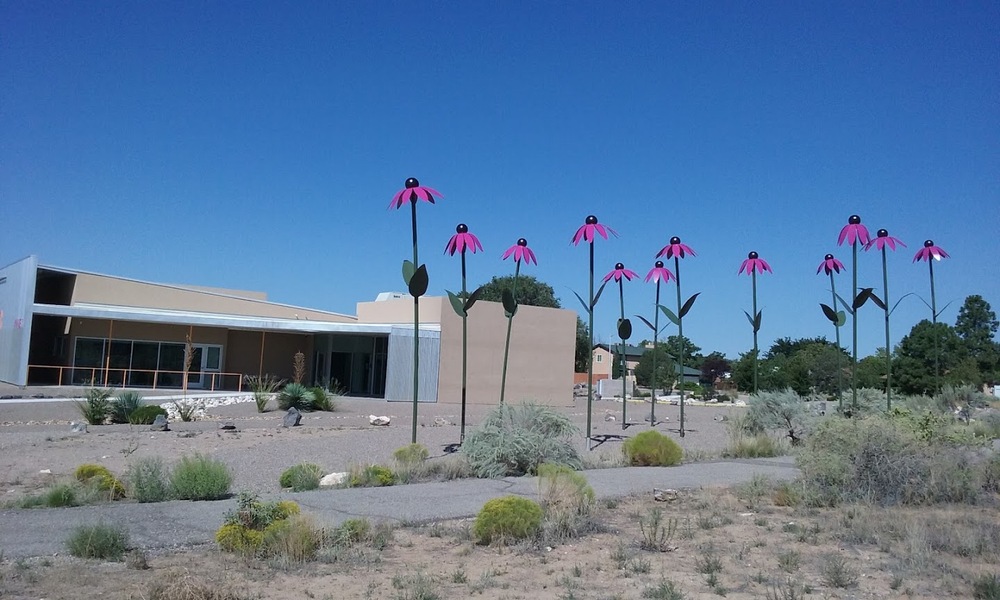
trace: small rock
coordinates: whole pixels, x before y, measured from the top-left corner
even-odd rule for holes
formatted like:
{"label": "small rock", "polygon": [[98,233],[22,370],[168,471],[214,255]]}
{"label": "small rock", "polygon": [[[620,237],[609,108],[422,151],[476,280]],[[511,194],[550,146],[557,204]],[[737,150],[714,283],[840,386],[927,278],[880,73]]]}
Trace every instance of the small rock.
{"label": "small rock", "polygon": [[390,423],[390,417],[386,416],[369,415],[369,421],[371,425],[380,426],[388,426]]}
{"label": "small rock", "polygon": [[302,417],[300,412],[295,408],[293,407],[288,409],[288,410],[284,416],[283,419],[282,427],[292,427],[299,426]]}
{"label": "small rock", "polygon": [[169,431],[167,419],[164,415],[158,414],[155,418],[153,422],[150,426],[150,430],[155,431]]}
{"label": "small rock", "polygon": [[87,433],[88,429],[87,428],[87,424],[82,422],[71,422],[70,426],[71,432],[76,433]]}
{"label": "small rock", "polygon": [[179,432],[177,435],[178,438],[192,438],[198,435],[198,432],[192,431],[189,431],[185,432]]}
{"label": "small rock", "polygon": [[43,469],[39,471],[42,474],[51,474],[51,469]]}
{"label": "small rock", "polygon": [[451,424],[448,420],[442,417],[436,417],[434,422],[434,426],[446,426]]}
{"label": "small rock", "polygon": [[664,502],[672,502],[677,500],[679,495],[678,490],[672,489],[662,489],[654,488],[653,495],[655,501]]}
{"label": "small rock", "polygon": [[347,479],[349,474],[346,472],[339,472],[335,473],[331,473],[324,476],[320,481],[320,487],[334,487],[343,484]]}
{"label": "small rock", "polygon": [[232,422],[219,422],[219,430],[235,431],[237,429],[235,424]]}

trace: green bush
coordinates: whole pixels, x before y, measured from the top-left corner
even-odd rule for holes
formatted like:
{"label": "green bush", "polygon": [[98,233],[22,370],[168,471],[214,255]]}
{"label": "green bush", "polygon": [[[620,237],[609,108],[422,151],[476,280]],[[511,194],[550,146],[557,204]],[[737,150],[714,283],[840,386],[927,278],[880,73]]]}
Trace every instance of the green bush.
{"label": "green bush", "polygon": [[77,406],[83,418],[91,425],[101,425],[105,423],[111,409],[111,403],[110,399],[112,395],[111,390],[96,388],[91,388],[86,391],[86,398],[85,402],[77,402]]}
{"label": "green bush", "polygon": [[353,518],[345,520],[337,529],[336,534],[338,539],[344,543],[351,544],[359,543],[368,537],[372,529],[371,522],[366,518]]}
{"label": "green bush", "polygon": [[183,457],[174,467],[171,473],[170,480],[174,495],[177,499],[198,500],[214,500],[224,498],[229,495],[232,478],[227,466],[222,462],[200,454],[196,454],[190,457]]}
{"label": "green bush", "polygon": [[251,556],[262,554],[266,556],[281,555],[300,562],[303,556],[313,556],[322,534],[305,520],[286,527],[286,521],[299,518],[300,510],[297,503],[290,501],[263,502],[254,494],[245,492],[238,495],[236,509],[226,513],[224,524],[216,531],[215,540],[222,550]]}
{"label": "green bush", "polygon": [[136,425],[148,425],[152,424],[158,415],[163,415],[165,418],[168,414],[167,410],[157,405],[144,405],[133,411],[129,416],[129,423]]}
{"label": "green bush", "polygon": [[336,411],[336,404],[331,394],[328,393],[326,389],[320,386],[317,386],[310,389],[310,390],[313,395],[312,410],[331,412]]}
{"label": "green bush", "polygon": [[291,408],[295,408],[301,411],[305,411],[312,410],[314,398],[313,393],[303,385],[298,383],[288,383],[278,395],[278,405],[281,410],[287,410]]}
{"label": "green bush", "polygon": [[122,391],[114,397],[110,404],[109,417],[112,424],[121,424],[130,423],[130,415],[141,407],[143,399],[140,393],[133,391]]}
{"label": "green bush", "polygon": [[349,487],[377,487],[390,486],[394,484],[396,480],[395,474],[390,468],[380,465],[368,465],[364,466],[353,466],[349,472],[348,481]]}
{"label": "green bush", "polygon": [[125,495],[125,489],[123,484],[104,466],[95,464],[84,464],[77,467],[74,473],[75,478],[80,482],[91,486],[98,491],[108,494],[112,500],[120,498]]}
{"label": "green bush", "polygon": [[1000,577],[996,574],[982,574],[973,582],[973,598],[976,600],[1000,600]]}
{"label": "green bush", "polygon": [[575,471],[583,467],[573,436],[580,432],[568,417],[548,407],[528,403],[521,405],[506,404],[497,407],[488,415],[480,426],[469,433],[461,447],[462,452],[476,476],[486,478],[498,478],[536,473],[539,465],[543,463],[566,465]]}
{"label": "green bush", "polygon": [[534,536],[540,530],[543,514],[543,510],[539,504],[531,500],[516,496],[506,496],[488,501],[478,514],[473,527],[473,532],[480,543],[487,544],[494,542],[505,543]]}
{"label": "green bush", "polygon": [[282,488],[290,488],[296,492],[318,489],[323,475],[322,469],[317,465],[309,463],[302,463],[285,470],[281,475],[279,481]]}
{"label": "green bush", "polygon": [[76,488],[67,484],[60,484],[54,486],[45,492],[43,496],[43,505],[54,508],[59,507],[67,507],[78,506],[80,503],[77,494]]}
{"label": "green bush", "polygon": [[136,460],[126,472],[125,477],[129,496],[141,503],[160,502],[169,500],[171,496],[171,490],[168,470],[161,458],[157,457],[144,457]]}
{"label": "green bush", "polygon": [[270,375],[259,376],[244,375],[245,384],[252,392],[258,414],[266,412],[268,403],[284,382]]}
{"label": "green bush", "polygon": [[399,448],[394,451],[393,456],[397,463],[405,466],[409,466],[421,463],[429,458],[429,452],[427,448],[421,444],[415,443],[410,444]]}
{"label": "green bush", "polygon": [[682,450],[678,444],[668,437],[654,430],[650,429],[642,432],[624,441],[624,451],[631,466],[673,466],[680,463],[683,455]]}
{"label": "green bush", "polygon": [[555,465],[541,464],[538,469],[539,496],[544,510],[543,531],[544,539],[556,542],[574,538],[595,530],[596,525],[590,515],[595,497],[593,490],[582,473],[573,470],[563,465]]}
{"label": "green bush", "polygon": [[121,561],[129,544],[129,537],[127,532],[123,527],[101,524],[77,527],[66,542],[70,554],[76,557]]}

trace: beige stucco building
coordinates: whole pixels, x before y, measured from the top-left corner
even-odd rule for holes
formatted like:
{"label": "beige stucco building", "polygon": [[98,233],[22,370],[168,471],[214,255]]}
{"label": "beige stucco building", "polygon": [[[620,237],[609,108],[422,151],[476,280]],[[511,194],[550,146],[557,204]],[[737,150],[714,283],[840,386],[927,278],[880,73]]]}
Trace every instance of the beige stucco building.
{"label": "beige stucco building", "polygon": [[[0,380],[18,385],[89,385],[147,388],[180,388],[184,382],[186,348],[190,342],[192,363],[187,371],[188,389],[240,390],[245,376],[269,374],[288,380],[292,377],[294,355],[301,351],[307,359],[306,383],[323,385],[335,380],[352,395],[412,402],[413,329],[411,296],[358,303],[356,316],[270,302],[264,293],[147,282],[84,271],[41,265],[33,255],[0,269]],[[514,318],[506,398],[512,401],[530,400],[551,405],[571,405],[576,318],[573,311],[523,306]],[[422,297],[420,304],[420,401],[456,403],[461,402],[461,320],[445,297]],[[501,304],[480,301],[471,309],[469,319],[468,402],[489,405],[498,402],[506,321]]]}

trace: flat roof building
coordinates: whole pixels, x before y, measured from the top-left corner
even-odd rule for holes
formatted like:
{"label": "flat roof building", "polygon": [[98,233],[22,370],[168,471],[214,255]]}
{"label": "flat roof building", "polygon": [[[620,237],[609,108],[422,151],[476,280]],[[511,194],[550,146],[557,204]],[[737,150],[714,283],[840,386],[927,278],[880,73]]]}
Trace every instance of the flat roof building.
{"label": "flat roof building", "polygon": [[[239,390],[246,375],[270,375],[291,380],[294,354],[301,352],[306,356],[306,384],[327,385],[334,381],[351,395],[412,402],[413,329],[411,296],[393,293],[381,294],[378,301],[357,303],[357,316],[270,302],[265,293],[156,283],[40,264],[33,255],[0,269],[0,381],[18,385],[97,385],[107,387],[182,388],[186,371],[188,389]],[[519,306],[512,333],[506,396],[515,401],[530,400],[549,405],[571,405],[576,324],[576,313],[567,310]],[[422,297],[421,301],[419,401],[459,403],[461,398],[461,320],[445,297]],[[468,402],[490,405],[498,401],[506,319],[500,303],[478,301],[469,314]],[[186,344],[191,345],[191,366],[185,370]]]}

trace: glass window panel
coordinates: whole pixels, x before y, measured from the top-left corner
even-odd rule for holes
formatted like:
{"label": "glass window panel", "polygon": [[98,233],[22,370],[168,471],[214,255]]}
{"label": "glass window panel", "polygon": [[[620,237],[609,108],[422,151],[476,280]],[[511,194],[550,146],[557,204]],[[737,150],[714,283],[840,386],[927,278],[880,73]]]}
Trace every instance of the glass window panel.
{"label": "glass window panel", "polygon": [[161,372],[158,377],[157,381],[157,385],[163,387],[181,387],[183,377],[184,361],[184,344],[168,343],[161,343],[160,348],[158,367],[159,371],[170,371],[166,373]]}
{"label": "glass window panel", "polygon": [[137,341],[133,343],[133,349],[131,371],[129,377],[129,386],[144,387],[153,385],[154,371],[157,369],[159,349],[160,344],[156,342],[145,342]]}
{"label": "glass window panel", "polygon": [[132,345],[131,341],[113,340],[110,344],[110,351],[108,361],[107,385],[119,386],[123,384],[126,373],[130,366]]}
{"label": "glass window panel", "polygon": [[72,380],[75,385],[86,385],[91,384],[93,380],[101,380],[102,376],[93,369],[102,368],[104,357],[104,339],[77,338],[74,356],[74,368]]}
{"label": "glass window panel", "polygon": [[206,369],[213,370],[219,370],[221,363],[221,348],[213,346],[206,348],[206,361],[205,363]]}

